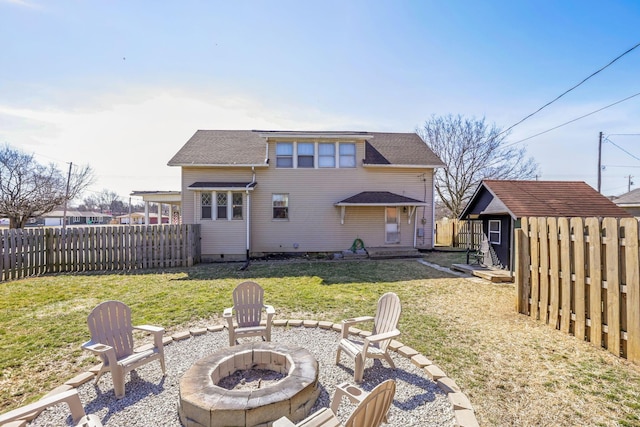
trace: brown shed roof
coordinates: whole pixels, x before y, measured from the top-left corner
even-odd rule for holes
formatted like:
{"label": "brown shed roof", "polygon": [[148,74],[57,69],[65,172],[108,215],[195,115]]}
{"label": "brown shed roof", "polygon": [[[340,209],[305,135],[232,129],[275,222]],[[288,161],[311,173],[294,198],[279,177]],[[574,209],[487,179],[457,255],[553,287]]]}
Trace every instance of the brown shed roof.
{"label": "brown shed roof", "polygon": [[464,216],[471,209],[475,199],[482,189],[489,191],[495,198],[499,199],[514,218],[541,216],[590,217],[632,217],[629,213],[595,190],[585,182],[577,181],[535,181],[513,180],[483,180],[477,190],[463,214]]}
{"label": "brown shed roof", "polygon": [[328,138],[366,140],[364,165],[396,165],[430,167],[443,167],[444,163],[438,157],[416,133],[323,132],[269,131],[235,130],[198,130],[173,157],[167,164],[171,166],[267,166],[266,156],[267,138],[288,138],[311,139]]}

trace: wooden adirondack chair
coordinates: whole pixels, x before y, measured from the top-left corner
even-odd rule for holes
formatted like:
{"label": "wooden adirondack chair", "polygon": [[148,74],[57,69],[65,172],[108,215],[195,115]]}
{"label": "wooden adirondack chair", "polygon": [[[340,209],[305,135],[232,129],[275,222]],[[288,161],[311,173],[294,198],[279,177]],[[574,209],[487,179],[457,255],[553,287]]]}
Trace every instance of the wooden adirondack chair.
{"label": "wooden adirondack chair", "polygon": [[273,427],[338,427],[342,425],[336,415],[342,396],[347,397],[353,403],[359,403],[343,426],[348,427],[377,427],[387,420],[387,415],[395,394],[396,386],[395,381],[390,379],[380,384],[368,393],[353,385],[346,383],[341,384],[337,387],[332,400],[331,409],[323,408],[296,424],[285,417],[280,418],[273,423]]}
{"label": "wooden adirondack chair", "polygon": [[30,420],[32,419],[43,410],[51,406],[63,403],[68,404],[72,417],[73,422],[76,423],[76,427],[101,427],[103,426],[99,418],[95,415],[86,415],[85,411],[82,404],[76,389],[66,391],[47,396],[35,402],[0,415],[0,425],[4,425],[13,421]]}
{"label": "wooden adirondack chair", "polygon": [[[383,359],[387,361],[391,367],[395,369],[395,365],[388,352],[388,346],[392,339],[400,335],[397,326],[401,312],[401,305],[398,296],[394,293],[389,292],[382,295],[378,301],[375,317],[365,316],[343,320],[342,335],[338,346],[336,358],[336,365],[340,363],[341,352],[343,351],[355,360],[354,379],[356,383],[362,383],[366,358]],[[348,329],[355,324],[373,320],[374,324],[371,335],[362,339],[350,338]]]}
{"label": "wooden adirondack chair", "polygon": [[[166,372],[163,343],[164,328],[148,325],[132,326],[130,308],[120,301],[107,301],[100,304],[91,311],[87,320],[92,339],[83,344],[82,348],[90,351],[99,356],[103,362],[95,380],[96,384],[104,372],[111,371],[116,398],[122,398],[125,394],[125,375],[130,371],[142,365],[158,359],[164,376]],[[146,346],[138,350],[134,350],[133,329],[145,331],[153,334],[154,343],[152,347]]]}
{"label": "wooden adirondack chair", "polygon": [[[223,317],[227,319],[228,325],[230,346],[235,346],[239,337],[247,337],[260,336],[266,341],[271,341],[271,324],[275,311],[272,306],[263,304],[264,290],[256,282],[247,281],[238,285],[233,292],[233,307],[224,309]],[[266,323],[261,325],[261,319],[263,308],[266,312]],[[235,310],[235,323],[233,314]]]}

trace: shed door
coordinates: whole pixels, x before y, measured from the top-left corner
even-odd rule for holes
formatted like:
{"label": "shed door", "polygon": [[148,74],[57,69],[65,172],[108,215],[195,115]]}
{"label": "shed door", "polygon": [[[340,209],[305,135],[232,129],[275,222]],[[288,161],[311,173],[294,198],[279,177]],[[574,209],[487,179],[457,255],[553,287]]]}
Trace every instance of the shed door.
{"label": "shed door", "polygon": [[385,212],[385,243],[391,244],[400,242],[399,216],[398,207],[386,207]]}

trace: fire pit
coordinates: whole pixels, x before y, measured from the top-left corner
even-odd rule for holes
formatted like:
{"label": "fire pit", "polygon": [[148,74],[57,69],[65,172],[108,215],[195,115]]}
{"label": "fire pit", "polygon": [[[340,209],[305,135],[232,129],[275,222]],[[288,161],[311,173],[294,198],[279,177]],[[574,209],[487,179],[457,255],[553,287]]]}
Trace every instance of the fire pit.
{"label": "fire pit", "polygon": [[[247,426],[265,425],[285,415],[295,422],[304,419],[309,413],[318,396],[318,364],[314,356],[304,348],[277,343],[263,342],[255,342],[222,349],[196,362],[183,376],[180,382],[179,416],[183,425],[188,427]],[[246,376],[251,378],[262,375],[266,371],[273,371],[275,380],[261,382],[256,380],[257,385],[238,387],[231,389],[220,387],[221,382],[239,371],[247,371]],[[285,376],[280,380],[278,374]]]}

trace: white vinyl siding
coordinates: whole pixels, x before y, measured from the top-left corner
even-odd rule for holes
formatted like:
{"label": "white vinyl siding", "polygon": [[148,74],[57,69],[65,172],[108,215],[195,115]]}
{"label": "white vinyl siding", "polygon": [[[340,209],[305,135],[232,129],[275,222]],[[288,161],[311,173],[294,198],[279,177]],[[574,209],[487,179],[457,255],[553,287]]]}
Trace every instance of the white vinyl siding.
{"label": "white vinyl siding", "polygon": [[[341,225],[341,209],[335,203],[364,191],[387,191],[419,200],[426,196],[429,206],[417,207],[410,224],[407,217],[410,210],[398,209],[400,246],[415,246],[428,249],[433,247],[432,201],[433,193],[433,170],[413,168],[335,168],[315,168],[279,169],[273,160],[268,167],[255,168],[256,188],[250,193],[251,201],[248,206],[244,192],[244,219],[236,221],[200,221],[200,198],[188,186],[198,181],[221,182],[251,182],[253,178],[251,169],[238,167],[210,168],[182,167],[183,216],[184,223],[201,223],[202,254],[231,253],[244,254],[246,250],[246,222],[250,221],[250,251],[255,254],[273,252],[333,252],[348,249],[356,238],[361,238],[366,247],[385,246],[385,207],[346,207],[344,221]],[[288,194],[288,220],[273,220],[273,194]],[[340,141],[324,143],[315,142],[316,164],[319,159],[321,145],[326,144],[338,148]],[[355,160],[364,158],[364,142],[357,142]],[[269,159],[276,159],[276,143],[269,143]],[[416,237],[416,229],[423,229],[423,237]],[[420,223],[424,216],[426,224]],[[422,179],[423,172],[426,180]]]}

